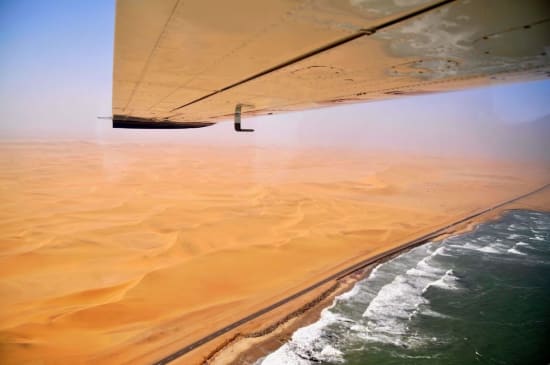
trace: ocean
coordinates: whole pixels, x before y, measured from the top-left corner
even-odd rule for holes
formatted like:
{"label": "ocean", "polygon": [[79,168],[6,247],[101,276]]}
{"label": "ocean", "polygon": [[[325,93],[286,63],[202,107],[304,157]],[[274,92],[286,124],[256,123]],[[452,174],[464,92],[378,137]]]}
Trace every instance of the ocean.
{"label": "ocean", "polygon": [[513,209],[496,220],[481,224],[473,231],[417,247],[379,265],[364,279],[360,281],[348,292],[336,297],[331,307],[324,309],[318,321],[295,332],[290,340],[277,350],[256,363],[261,365],[356,364],[457,364],[548,364],[550,360],[550,213]]}

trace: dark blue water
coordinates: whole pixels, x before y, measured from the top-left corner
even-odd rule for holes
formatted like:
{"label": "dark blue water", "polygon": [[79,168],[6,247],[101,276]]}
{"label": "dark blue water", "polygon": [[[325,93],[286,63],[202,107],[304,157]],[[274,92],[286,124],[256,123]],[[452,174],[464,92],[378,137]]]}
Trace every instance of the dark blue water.
{"label": "dark blue water", "polygon": [[291,341],[266,358],[259,361],[262,365],[305,364],[461,364],[550,364],[550,213],[517,210],[508,212],[501,219],[480,225],[474,231],[416,248],[380,265],[365,279],[356,284],[351,291],[336,298],[332,307],[325,309],[319,321],[294,333]]}

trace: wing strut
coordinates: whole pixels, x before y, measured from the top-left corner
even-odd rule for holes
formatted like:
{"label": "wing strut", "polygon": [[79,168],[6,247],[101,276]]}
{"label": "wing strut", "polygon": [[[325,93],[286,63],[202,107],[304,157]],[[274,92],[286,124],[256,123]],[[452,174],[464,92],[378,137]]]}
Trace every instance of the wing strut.
{"label": "wing strut", "polygon": [[245,129],[241,128],[241,109],[243,106],[246,107],[253,107],[253,105],[239,103],[239,104],[236,105],[234,117],[234,125],[235,131],[240,132],[252,132],[255,130],[253,129]]}

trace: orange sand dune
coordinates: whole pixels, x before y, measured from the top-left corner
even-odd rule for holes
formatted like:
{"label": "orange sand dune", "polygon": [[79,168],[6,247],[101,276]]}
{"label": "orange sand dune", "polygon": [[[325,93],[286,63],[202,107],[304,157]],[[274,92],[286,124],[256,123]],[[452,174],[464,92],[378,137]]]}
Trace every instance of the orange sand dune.
{"label": "orange sand dune", "polygon": [[104,145],[70,142],[58,144],[22,143],[0,145],[0,359],[3,364],[88,364],[149,363],[198,338],[318,279],[351,259],[373,255],[482,208],[538,187],[550,178],[549,170],[533,165],[379,153],[261,149],[249,147],[216,148],[170,145]]}

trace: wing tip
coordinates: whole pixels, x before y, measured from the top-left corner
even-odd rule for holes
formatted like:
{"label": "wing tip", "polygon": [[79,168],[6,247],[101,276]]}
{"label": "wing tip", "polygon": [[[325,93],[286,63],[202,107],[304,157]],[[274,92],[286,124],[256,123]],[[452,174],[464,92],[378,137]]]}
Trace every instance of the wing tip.
{"label": "wing tip", "polygon": [[210,122],[179,122],[168,120],[160,120],[120,115],[113,115],[112,121],[113,121],[112,128],[135,129],[189,129],[206,127],[215,124]]}

